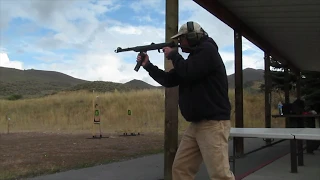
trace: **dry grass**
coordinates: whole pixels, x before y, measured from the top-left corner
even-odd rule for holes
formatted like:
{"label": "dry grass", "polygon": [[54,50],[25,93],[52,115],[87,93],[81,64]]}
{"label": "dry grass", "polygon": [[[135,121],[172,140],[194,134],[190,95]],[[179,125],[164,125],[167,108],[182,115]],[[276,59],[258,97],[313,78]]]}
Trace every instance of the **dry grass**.
{"label": "dry grass", "polygon": [[[0,100],[0,150],[1,148],[0,179],[16,179],[22,177],[30,177],[77,168],[86,167],[138,156],[145,154],[150,154],[160,152],[163,150],[164,115],[165,111],[164,104],[164,90],[148,90],[134,91],[127,93],[121,93],[117,92],[111,93],[96,94],[84,92],[61,93],[43,98],[12,101]],[[264,127],[264,94],[251,94],[245,91],[244,96],[244,121],[245,127]],[[93,101],[98,94],[102,121],[101,125],[103,136],[109,136],[114,138],[105,138],[92,140],[88,139],[90,137],[93,123]],[[114,133],[122,134],[124,132],[139,132],[143,134],[142,136],[136,136],[132,137],[115,135]],[[188,124],[179,113],[179,128],[180,132],[184,130]],[[272,127],[283,127],[283,119],[272,119]],[[7,122],[5,115],[11,118],[10,134],[1,134],[7,132]],[[232,112],[234,112],[234,91],[230,91],[229,95],[232,105]],[[274,114],[276,112],[276,105],[278,101],[278,94],[272,100]],[[132,116],[126,115],[129,108],[132,112]],[[234,125],[234,114],[232,113],[232,121]]]}
{"label": "dry grass", "polygon": [[[32,131],[43,132],[92,132],[93,112],[92,102],[95,96],[99,96],[99,103],[101,111],[101,124],[102,132],[109,133],[136,132],[164,132],[164,115],[165,111],[164,104],[164,91],[157,89],[155,90],[146,90],[134,91],[127,93],[122,93],[116,92],[110,93],[96,94],[85,92],[61,93],[43,98],[12,101],[0,100],[0,132],[7,132],[7,121],[5,117],[6,113],[11,119],[10,132],[28,132]],[[264,94],[250,94],[244,91],[244,119],[245,127],[264,127]],[[188,124],[182,117],[179,111],[179,130],[183,130]],[[272,127],[283,127],[283,119],[272,119]],[[232,120],[234,124],[234,111],[234,91],[230,91],[229,94],[232,105]],[[273,104],[272,111],[276,113],[275,105],[278,101],[278,98],[273,98],[272,103]],[[132,112],[130,117],[126,114],[129,108]]]}

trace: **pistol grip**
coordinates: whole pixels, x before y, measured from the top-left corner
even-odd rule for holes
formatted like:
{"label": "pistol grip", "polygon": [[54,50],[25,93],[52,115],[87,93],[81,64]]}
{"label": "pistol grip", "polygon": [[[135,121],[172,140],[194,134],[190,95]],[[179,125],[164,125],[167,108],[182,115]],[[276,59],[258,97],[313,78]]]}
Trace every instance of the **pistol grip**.
{"label": "pistol grip", "polygon": [[137,73],[138,72],[141,66],[143,61],[144,61],[145,57],[145,54],[142,52],[140,52],[139,55],[141,56],[141,60],[137,62],[137,63],[134,69]]}

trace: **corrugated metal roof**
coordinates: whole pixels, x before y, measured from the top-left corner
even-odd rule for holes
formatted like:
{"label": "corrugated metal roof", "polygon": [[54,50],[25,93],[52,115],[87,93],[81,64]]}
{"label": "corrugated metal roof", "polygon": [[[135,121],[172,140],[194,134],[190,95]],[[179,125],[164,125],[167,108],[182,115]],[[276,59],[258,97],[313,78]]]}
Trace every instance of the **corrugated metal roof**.
{"label": "corrugated metal roof", "polygon": [[[226,16],[225,10],[228,10],[237,17],[248,27],[265,41],[269,44],[281,54],[278,58],[282,58],[302,70],[320,71],[320,0],[272,0],[219,0],[215,1],[203,0],[194,0],[210,12],[211,11],[214,15],[219,14],[218,18]],[[209,8],[216,3],[220,3],[226,8]],[[228,21],[228,24],[233,28],[235,28],[235,22]],[[269,48],[265,44],[261,46],[257,45],[264,50]]]}

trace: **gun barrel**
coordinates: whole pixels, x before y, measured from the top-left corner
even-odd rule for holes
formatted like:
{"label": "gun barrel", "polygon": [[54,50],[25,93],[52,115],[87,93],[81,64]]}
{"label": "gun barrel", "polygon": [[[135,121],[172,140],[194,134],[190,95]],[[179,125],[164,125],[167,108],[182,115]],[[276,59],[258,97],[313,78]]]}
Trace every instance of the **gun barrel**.
{"label": "gun barrel", "polygon": [[130,51],[141,52],[145,52],[153,50],[159,50],[163,48],[164,47],[180,47],[179,45],[172,41],[173,42],[165,43],[159,43],[157,44],[153,43],[150,45],[138,46],[134,47],[124,48],[118,47],[115,51],[116,53]]}
{"label": "gun barrel", "polygon": [[[134,47],[124,48],[118,47],[115,51],[115,53],[130,51],[132,51],[139,52],[142,57],[143,57],[143,54],[141,53],[153,50],[158,50],[159,54],[161,49],[165,47],[181,47],[181,46],[173,41],[171,42],[166,43],[162,43],[154,44],[156,43],[151,43],[151,45],[138,46]],[[134,70],[138,72],[141,66],[142,61],[138,61],[136,65],[134,69]]]}
{"label": "gun barrel", "polygon": [[131,51],[134,49],[130,48],[124,48],[124,49],[120,47],[118,47],[115,51],[115,53],[123,52],[127,51]]}

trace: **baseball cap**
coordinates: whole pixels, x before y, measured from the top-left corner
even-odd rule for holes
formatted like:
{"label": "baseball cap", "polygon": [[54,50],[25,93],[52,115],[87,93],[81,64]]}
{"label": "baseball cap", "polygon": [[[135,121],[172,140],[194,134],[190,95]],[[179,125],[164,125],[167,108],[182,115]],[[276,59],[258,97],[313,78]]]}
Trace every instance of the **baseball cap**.
{"label": "baseball cap", "polygon": [[[170,38],[173,39],[180,37],[180,36],[188,33],[188,28],[187,23],[186,23],[182,25],[178,31],[179,32],[175,35]],[[203,29],[202,28],[198,23],[190,21],[193,23],[194,32],[199,33],[203,33]]]}

